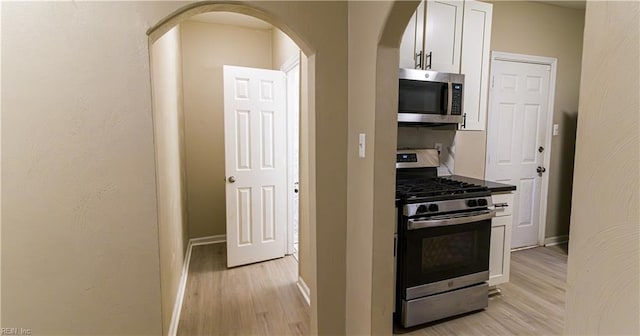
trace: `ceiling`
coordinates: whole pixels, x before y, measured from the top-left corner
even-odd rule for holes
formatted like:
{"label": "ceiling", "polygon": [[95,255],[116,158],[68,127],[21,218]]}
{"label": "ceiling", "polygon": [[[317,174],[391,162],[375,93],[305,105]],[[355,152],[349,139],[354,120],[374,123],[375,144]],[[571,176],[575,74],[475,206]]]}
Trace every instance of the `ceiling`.
{"label": "ceiling", "polygon": [[554,0],[556,1],[548,0],[534,0],[534,1],[558,6],[584,10],[586,7],[586,0],[580,0],[576,1],[574,0]]}
{"label": "ceiling", "polygon": [[272,25],[259,19],[249,16],[231,12],[206,12],[208,13],[196,14],[188,20],[200,22],[231,25],[264,30],[273,29]]}

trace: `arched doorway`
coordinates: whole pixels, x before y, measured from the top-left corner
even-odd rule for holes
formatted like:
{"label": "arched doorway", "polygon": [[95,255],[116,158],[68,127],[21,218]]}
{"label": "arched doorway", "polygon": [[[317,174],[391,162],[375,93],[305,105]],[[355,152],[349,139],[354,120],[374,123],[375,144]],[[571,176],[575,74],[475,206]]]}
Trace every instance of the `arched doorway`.
{"label": "arched doorway", "polygon": [[[346,68],[346,13],[344,5],[331,4],[310,6],[303,3],[290,4],[262,2],[237,4],[231,3],[202,2],[183,7],[162,20],[148,31],[150,45],[176,25],[195,14],[213,11],[228,11],[252,16],[264,20],[286,33],[300,48],[306,56],[307,78],[302,84],[300,163],[300,231],[301,247],[308,246],[307,257],[301,250],[301,272],[310,288],[311,300],[311,333],[335,333],[344,329],[344,283],[335,279],[344,279],[346,200],[340,200],[346,196],[346,159],[344,153],[335,148],[346,148],[346,115],[339,112],[347,109],[346,73],[340,70]],[[344,19],[337,25],[333,20],[341,15]],[[317,49],[325,50],[321,55],[316,54]],[[326,40],[331,35],[336,37],[332,40]]]}

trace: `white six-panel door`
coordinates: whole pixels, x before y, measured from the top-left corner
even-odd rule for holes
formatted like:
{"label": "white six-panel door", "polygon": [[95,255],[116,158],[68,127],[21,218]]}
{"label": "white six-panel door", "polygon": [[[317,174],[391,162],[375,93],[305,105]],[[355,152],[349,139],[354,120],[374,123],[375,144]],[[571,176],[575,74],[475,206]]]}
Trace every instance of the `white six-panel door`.
{"label": "white six-panel door", "polygon": [[287,202],[286,129],[285,78],[283,73],[278,71],[230,66],[224,66],[224,109],[225,143],[227,238],[227,266],[232,267],[267,260],[284,256],[286,243]]}
{"label": "white six-panel door", "polygon": [[537,172],[537,167],[543,167],[544,149],[546,142],[546,126],[548,116],[550,65],[494,60],[492,64],[492,82],[487,140],[487,152],[486,179],[509,184],[516,185],[513,215],[512,248],[536,245],[538,241],[540,218],[541,175]]}

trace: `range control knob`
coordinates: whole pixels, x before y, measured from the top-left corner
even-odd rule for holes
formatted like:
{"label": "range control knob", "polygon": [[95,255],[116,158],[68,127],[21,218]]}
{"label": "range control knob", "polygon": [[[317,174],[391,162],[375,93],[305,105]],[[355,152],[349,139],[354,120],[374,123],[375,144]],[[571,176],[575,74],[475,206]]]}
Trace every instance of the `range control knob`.
{"label": "range control knob", "polygon": [[437,204],[431,204],[428,206],[428,210],[431,212],[436,212],[440,209],[439,208]]}
{"label": "range control knob", "polygon": [[416,213],[426,213],[427,211],[427,207],[425,205],[421,205],[417,207]]}
{"label": "range control knob", "polygon": [[487,206],[488,204],[487,199],[483,198],[482,199],[478,199],[478,205],[481,206]]}
{"label": "range control knob", "polygon": [[467,201],[467,205],[470,207],[474,207],[478,206],[478,201],[476,199],[472,199]]}

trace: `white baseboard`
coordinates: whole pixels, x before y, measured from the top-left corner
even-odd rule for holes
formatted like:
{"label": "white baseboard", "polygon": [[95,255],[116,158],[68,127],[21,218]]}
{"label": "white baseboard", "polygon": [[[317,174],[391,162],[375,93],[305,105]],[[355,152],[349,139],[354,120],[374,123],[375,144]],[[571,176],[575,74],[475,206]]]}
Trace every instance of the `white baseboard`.
{"label": "white baseboard", "polygon": [[191,256],[192,246],[191,240],[190,240],[187,247],[184,261],[182,273],[177,292],[176,297],[174,304],[173,312],[168,332],[168,336],[175,336],[177,332],[177,329],[182,307],[187,280],[188,270]]}
{"label": "white baseboard", "polygon": [[189,240],[183,265],[182,273],[179,284],[174,305],[173,312],[168,332],[168,336],[174,336],[177,334],[177,330],[185,293],[189,267],[193,246],[211,244],[225,242],[226,240],[226,235],[214,235],[216,236],[211,236],[195,238]]}
{"label": "white baseboard", "polygon": [[224,235],[218,235],[208,236],[190,239],[189,243],[193,246],[210,244],[226,242],[226,235],[222,234]]}
{"label": "white baseboard", "polygon": [[569,238],[569,236],[567,235],[560,235],[562,236],[557,236],[545,238],[544,242],[544,246],[552,246],[562,244],[568,242]]}
{"label": "white baseboard", "polygon": [[523,246],[524,247],[511,248],[510,251],[512,252],[516,252],[520,251],[525,250],[536,248],[540,246],[540,245],[535,244],[537,245]]}
{"label": "white baseboard", "polygon": [[299,277],[297,282],[297,286],[304,298],[308,305],[310,305],[310,290],[306,283],[304,281],[302,277]]}

